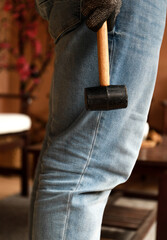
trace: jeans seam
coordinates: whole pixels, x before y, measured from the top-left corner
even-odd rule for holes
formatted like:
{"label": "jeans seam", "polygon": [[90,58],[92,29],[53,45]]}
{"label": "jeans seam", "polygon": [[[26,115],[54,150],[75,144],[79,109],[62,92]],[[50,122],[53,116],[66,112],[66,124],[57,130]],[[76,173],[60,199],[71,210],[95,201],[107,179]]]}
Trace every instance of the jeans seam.
{"label": "jeans seam", "polygon": [[[39,191],[38,193],[38,189],[40,184],[40,173],[43,172],[43,163],[42,159],[39,159],[37,160],[40,161],[39,172],[38,178],[37,182],[36,191],[34,195],[34,206],[35,204],[35,203],[38,197]],[[32,223],[33,223],[31,227],[32,227],[31,235],[33,235],[29,237],[33,239],[34,235],[34,228],[33,224],[34,226],[34,221],[36,214],[35,208],[33,211],[32,219]],[[46,143],[46,147],[45,149],[40,157],[41,158],[42,155],[47,151],[49,146],[48,141],[48,137],[47,137],[46,141],[45,145]]]}
{"label": "jeans seam", "polygon": [[67,33],[71,30],[72,31],[75,26],[77,27],[80,22],[79,18],[78,20],[73,21],[70,23],[68,24],[71,25],[67,27],[61,31],[59,33],[55,35],[55,33],[50,31],[50,32],[55,38],[55,42],[53,43],[57,44],[58,40]]}
{"label": "jeans seam", "polygon": [[[109,65],[110,69],[110,78],[111,78],[112,72],[113,68],[112,70],[113,66],[114,56],[115,45],[115,41],[114,43],[115,40],[114,37],[113,37],[111,45],[110,56],[109,57],[110,61]],[[111,81],[111,79],[109,80]]]}
{"label": "jeans seam", "polygon": [[69,193],[67,205],[67,212],[65,221],[64,225],[63,238],[61,239],[66,240],[66,235],[64,234],[68,231],[65,230],[67,230],[67,226],[70,214],[70,205],[72,197],[74,193],[78,188],[83,178],[87,168],[88,168],[88,164],[89,165],[92,154],[96,141],[98,130],[100,125],[100,121],[102,116],[102,111],[100,111],[97,121],[95,130],[93,136],[93,138],[90,150],[89,151],[86,163],[84,167],[78,182],[75,189]]}

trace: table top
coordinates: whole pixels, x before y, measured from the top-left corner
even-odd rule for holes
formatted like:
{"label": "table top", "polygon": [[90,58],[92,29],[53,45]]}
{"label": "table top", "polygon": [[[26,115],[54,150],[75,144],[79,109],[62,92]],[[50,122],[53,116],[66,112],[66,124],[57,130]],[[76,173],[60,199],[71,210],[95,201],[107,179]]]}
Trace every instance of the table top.
{"label": "table top", "polygon": [[162,143],[161,143],[156,146],[152,148],[146,148],[142,147],[140,150],[137,162],[137,164],[142,164],[154,166],[162,166],[167,167],[167,135],[163,135],[165,136],[162,136]]}

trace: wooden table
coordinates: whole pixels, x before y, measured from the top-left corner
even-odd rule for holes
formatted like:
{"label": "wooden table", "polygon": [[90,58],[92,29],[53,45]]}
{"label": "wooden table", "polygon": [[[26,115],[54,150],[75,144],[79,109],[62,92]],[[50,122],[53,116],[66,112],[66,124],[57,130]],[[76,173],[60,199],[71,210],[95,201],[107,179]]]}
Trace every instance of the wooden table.
{"label": "wooden table", "polygon": [[167,135],[163,136],[163,140],[160,144],[153,148],[141,148],[137,161],[132,174],[136,172],[147,173],[145,174],[149,175],[154,178],[155,175],[158,176],[159,183],[158,192],[158,204],[157,225],[157,235],[156,240],[166,240],[167,238]]}

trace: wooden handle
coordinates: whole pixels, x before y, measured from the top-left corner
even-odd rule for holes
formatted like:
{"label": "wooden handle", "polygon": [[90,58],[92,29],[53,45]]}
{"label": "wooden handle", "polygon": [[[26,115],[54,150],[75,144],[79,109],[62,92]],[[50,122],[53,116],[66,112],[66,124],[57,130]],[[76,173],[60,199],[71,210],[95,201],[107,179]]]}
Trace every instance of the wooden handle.
{"label": "wooden handle", "polygon": [[110,85],[110,81],[109,66],[109,59],[108,42],[108,37],[107,22],[105,22],[102,27],[101,27],[97,33],[97,41],[98,53],[98,57],[99,75],[100,85],[102,86],[106,86]]}

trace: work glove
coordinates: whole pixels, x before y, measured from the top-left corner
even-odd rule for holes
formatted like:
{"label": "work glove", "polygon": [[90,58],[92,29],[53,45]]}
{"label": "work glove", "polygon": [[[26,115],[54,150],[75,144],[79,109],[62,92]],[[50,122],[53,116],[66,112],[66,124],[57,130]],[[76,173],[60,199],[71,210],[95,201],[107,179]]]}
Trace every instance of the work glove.
{"label": "work glove", "polygon": [[108,31],[112,31],[112,30],[114,26],[117,15],[119,14],[122,3],[122,1],[120,0],[83,0],[82,4],[82,8],[81,11],[84,17],[85,15],[86,19],[86,25],[89,26],[87,27],[95,32],[97,32],[100,28],[107,19]]}

